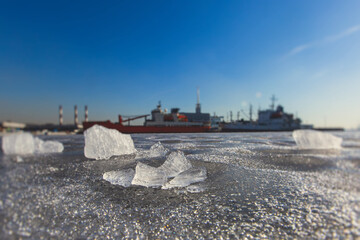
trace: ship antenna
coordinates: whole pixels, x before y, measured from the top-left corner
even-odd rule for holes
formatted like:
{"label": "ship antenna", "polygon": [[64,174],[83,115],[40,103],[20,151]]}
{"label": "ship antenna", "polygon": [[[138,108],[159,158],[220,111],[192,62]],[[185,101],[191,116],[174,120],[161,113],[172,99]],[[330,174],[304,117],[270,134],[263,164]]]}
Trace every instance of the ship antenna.
{"label": "ship antenna", "polygon": [[253,108],[252,110],[252,104],[250,104],[249,114],[250,116],[250,122],[252,122],[252,112]]}
{"label": "ship antenna", "polygon": [[76,104],[74,107],[74,125],[77,126],[78,124],[78,109]]}
{"label": "ship antenna", "polygon": [[200,98],[200,94],[199,87],[197,89],[197,97],[196,112],[198,114],[202,113],[201,112]]}
{"label": "ship antenna", "polygon": [[197,104],[200,104],[200,94],[199,87],[197,87]]}
{"label": "ship antenna", "polygon": [[59,107],[59,125],[62,126],[63,124],[63,108],[61,104]]}
{"label": "ship antenna", "polygon": [[279,100],[277,99],[276,98],[274,94],[271,99],[272,103],[270,106],[272,110],[275,110],[275,101]]}

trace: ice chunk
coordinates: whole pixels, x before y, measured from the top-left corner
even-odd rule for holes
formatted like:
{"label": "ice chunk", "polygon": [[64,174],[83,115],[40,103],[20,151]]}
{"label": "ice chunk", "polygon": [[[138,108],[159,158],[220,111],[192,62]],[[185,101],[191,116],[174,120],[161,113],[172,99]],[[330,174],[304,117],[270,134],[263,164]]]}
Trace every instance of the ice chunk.
{"label": "ice chunk", "polygon": [[189,186],[188,187],[187,185],[186,190],[191,193],[197,193],[202,192],[206,189],[202,186],[200,185],[191,185]]}
{"label": "ice chunk", "polygon": [[14,133],[16,134],[12,134],[3,136],[2,141],[2,148],[4,153],[7,154],[17,154],[21,155],[30,154],[34,153],[35,147],[33,136],[29,133]]}
{"label": "ice chunk", "polygon": [[162,142],[159,142],[151,146],[150,151],[150,157],[166,156],[165,155],[167,154],[168,150],[168,149],[165,148],[161,143]]}
{"label": "ice chunk", "polygon": [[191,168],[192,166],[191,161],[187,160],[183,152],[179,151],[175,151],[177,152],[172,152],[167,158],[163,165],[158,168],[161,169],[165,172],[168,177],[174,177],[178,175],[178,174],[187,170]]}
{"label": "ice chunk", "polygon": [[62,143],[55,141],[44,141],[36,137],[35,138],[29,133],[18,133],[14,134],[8,135],[3,136],[2,147],[5,154],[12,154],[23,155],[37,153],[46,153],[63,152],[64,148]]}
{"label": "ice chunk", "polygon": [[338,137],[335,136],[331,134],[313,130],[295,130],[293,133],[293,137],[296,143],[299,148],[308,149],[321,149],[332,148],[337,149],[341,148],[342,140],[342,138]]}
{"label": "ice chunk", "polygon": [[34,153],[56,153],[61,152],[65,149],[64,148],[63,144],[57,141],[44,141],[36,137],[34,139],[35,149]]}
{"label": "ice chunk", "polygon": [[139,185],[147,187],[160,187],[166,183],[167,177],[164,171],[161,169],[149,166],[143,163],[139,162],[136,167],[135,171],[135,175],[132,181],[132,184],[137,185]]}
{"label": "ice chunk", "polygon": [[168,189],[176,187],[185,187],[193,183],[204,181],[207,177],[206,167],[201,167],[199,168],[193,168],[189,169],[186,171],[181,173],[169,182],[165,184],[162,188],[164,189]]}
{"label": "ice chunk", "polygon": [[125,186],[123,187],[128,187],[130,186],[135,174],[135,171],[132,169],[128,169],[124,170],[116,171],[105,172],[103,175],[103,179],[111,183],[111,184]]}
{"label": "ice chunk", "polygon": [[16,162],[20,163],[25,161],[22,159],[24,158],[19,157],[21,156],[16,156],[16,160],[15,158]]}
{"label": "ice chunk", "polygon": [[118,155],[132,154],[136,152],[133,141],[130,135],[123,134],[118,131],[114,129],[109,129],[99,125],[95,125],[84,132],[85,142],[84,153],[87,158],[98,159],[109,159],[111,156]]}

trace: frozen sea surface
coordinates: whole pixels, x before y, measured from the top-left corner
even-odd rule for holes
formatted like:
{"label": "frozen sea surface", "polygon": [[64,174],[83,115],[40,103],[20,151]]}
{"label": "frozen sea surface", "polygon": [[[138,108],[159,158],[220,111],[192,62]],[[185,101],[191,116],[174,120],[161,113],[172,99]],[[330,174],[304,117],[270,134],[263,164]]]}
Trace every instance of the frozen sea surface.
{"label": "frozen sea surface", "polygon": [[[298,149],[290,131],[282,133],[217,133],[195,134],[137,134],[131,135],[138,153],[119,157],[113,157],[108,160],[91,160],[84,157],[84,136],[49,136],[42,139],[60,141],[64,146],[64,152],[43,155],[21,156],[21,162],[17,156],[0,155],[0,239],[61,239],[178,238],[186,239],[253,238],[276,238],[287,239],[310,238],[316,239],[333,238],[353,239],[360,236],[360,132],[338,132],[334,134],[343,138],[342,149]],[[132,185],[128,187],[112,184],[102,178],[105,172],[134,169],[138,161],[154,167],[162,166],[168,155],[177,150],[182,151],[194,167],[207,169],[206,181],[195,183],[185,188],[160,189]],[[150,147],[159,142],[168,150],[166,154],[152,154]]]}

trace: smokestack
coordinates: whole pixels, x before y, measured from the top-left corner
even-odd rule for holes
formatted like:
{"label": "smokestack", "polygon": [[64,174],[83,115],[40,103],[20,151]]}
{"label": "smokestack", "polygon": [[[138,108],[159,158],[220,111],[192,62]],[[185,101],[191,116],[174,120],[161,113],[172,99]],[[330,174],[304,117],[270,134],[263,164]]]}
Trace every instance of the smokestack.
{"label": "smokestack", "polygon": [[63,109],[61,104],[59,107],[59,125],[62,126],[63,124]]}
{"label": "smokestack", "polygon": [[88,107],[86,104],[85,109],[85,122],[88,122]]}
{"label": "smokestack", "polygon": [[77,105],[75,105],[74,108],[74,124],[77,125],[78,125],[78,112]]}

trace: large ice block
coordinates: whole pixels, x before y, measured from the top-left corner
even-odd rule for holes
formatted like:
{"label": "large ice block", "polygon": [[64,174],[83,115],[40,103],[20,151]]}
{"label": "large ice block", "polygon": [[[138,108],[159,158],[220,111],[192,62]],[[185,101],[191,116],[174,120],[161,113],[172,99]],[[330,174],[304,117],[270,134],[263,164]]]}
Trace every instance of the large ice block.
{"label": "large ice block", "polygon": [[172,152],[167,158],[165,162],[158,168],[161,169],[165,172],[168,177],[174,177],[178,175],[178,174],[187,170],[191,168],[192,166],[191,161],[187,160],[183,152],[179,151],[175,151],[177,152]]}
{"label": "large ice block", "polygon": [[188,171],[183,172],[178,175],[173,179],[162,187],[163,189],[167,189],[177,187],[185,187],[193,183],[204,181],[207,177],[206,167],[201,167],[199,168],[193,168],[186,170]]}
{"label": "large ice block", "polygon": [[126,169],[124,170],[117,171],[113,171],[105,172],[103,175],[103,179],[111,183],[111,184],[125,186],[123,187],[128,187],[130,186],[135,174],[135,171],[132,169]]}
{"label": "large ice block", "polygon": [[19,154],[17,155],[33,154],[35,149],[34,139],[32,135],[29,133],[16,133],[14,134],[4,135],[2,138],[2,148],[4,153],[7,154]]}
{"label": "large ice block", "polygon": [[61,152],[65,149],[64,148],[63,144],[57,141],[44,141],[36,137],[34,139],[35,146],[35,150],[34,153],[56,153]]}
{"label": "large ice block", "polygon": [[165,172],[161,169],[149,166],[143,163],[139,162],[136,167],[135,171],[135,175],[132,181],[132,184],[137,185],[148,187],[160,187],[164,185],[167,179]]}
{"label": "large ice block", "polygon": [[119,131],[113,129],[109,129],[98,125],[94,125],[94,126],[88,129],[84,132],[85,142],[84,153],[87,158],[96,159],[108,159],[112,156],[119,155],[132,154],[136,152],[133,141],[130,135],[120,133]]}
{"label": "large ice block", "polygon": [[293,133],[293,137],[298,147],[304,149],[337,149],[341,148],[342,140],[342,138],[334,136],[332,134],[314,130],[295,130]]}

